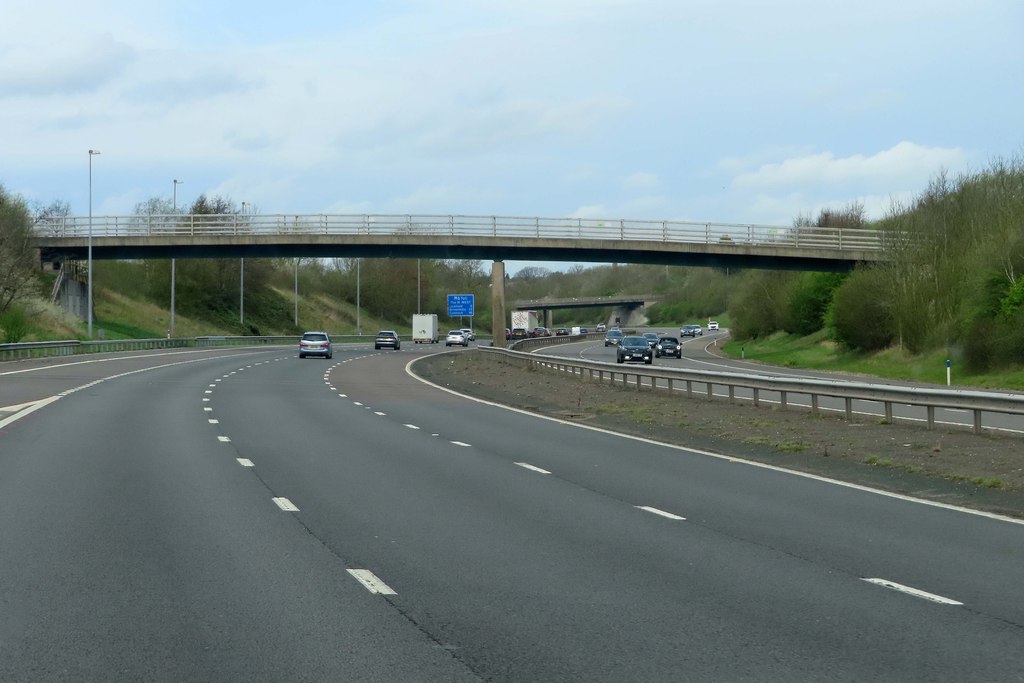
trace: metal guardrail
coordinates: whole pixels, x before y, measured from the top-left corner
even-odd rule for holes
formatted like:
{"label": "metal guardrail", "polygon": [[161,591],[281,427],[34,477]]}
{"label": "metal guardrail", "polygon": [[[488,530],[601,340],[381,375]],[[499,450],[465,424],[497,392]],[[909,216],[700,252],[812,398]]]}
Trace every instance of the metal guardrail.
{"label": "metal guardrail", "polygon": [[76,216],[66,216],[38,221],[34,227],[39,237],[113,237],[320,235],[493,237],[578,240],[649,241],[727,245],[749,245],[849,250],[882,250],[885,234],[876,230],[652,220],[463,215],[323,214],[124,215]]}
{"label": "metal guardrail", "polygon": [[[166,338],[90,341],[70,340],[0,344],[0,361],[55,356],[65,356],[91,353],[131,351],[157,349],[249,345],[273,345],[298,344],[300,336],[202,336],[193,338]],[[365,342],[374,339],[373,335],[331,335],[334,343],[355,342]]]}
{"label": "metal guardrail", "polygon": [[[817,413],[821,397],[844,399],[846,419],[853,420],[853,400],[869,401],[883,404],[885,420],[893,422],[893,404],[903,404],[926,408],[928,429],[935,428],[935,408],[970,411],[973,415],[973,432],[982,433],[982,413],[1024,415],[1024,395],[1004,393],[922,388],[840,381],[745,375],[737,373],[623,365],[574,359],[525,352],[518,349],[545,345],[551,338],[521,341],[542,342],[527,346],[516,345],[515,350],[481,347],[481,351],[492,354],[500,354],[504,359],[530,367],[551,369],[598,381],[643,389],[645,384],[652,390],[660,389],[656,383],[661,380],[670,392],[674,391],[678,382],[684,384],[687,397],[695,397],[694,385],[703,386],[707,399],[712,399],[714,386],[727,387],[729,400],[734,401],[737,388],[752,390],[754,406],[759,405],[761,391],[779,393],[781,407],[786,408],[791,394],[810,396],[812,412]],[[582,337],[561,337],[564,342],[579,341]]]}

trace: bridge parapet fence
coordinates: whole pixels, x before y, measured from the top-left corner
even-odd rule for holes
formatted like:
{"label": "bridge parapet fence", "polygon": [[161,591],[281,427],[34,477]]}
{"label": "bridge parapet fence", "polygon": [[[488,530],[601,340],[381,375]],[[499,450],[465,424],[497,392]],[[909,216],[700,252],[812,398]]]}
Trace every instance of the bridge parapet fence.
{"label": "bridge parapet fence", "polygon": [[647,220],[464,215],[362,214],[321,214],[138,215],[101,215],[90,218],[81,216],[50,218],[35,225],[36,233],[43,237],[103,237],[149,237],[255,235],[316,235],[389,236],[400,235],[528,239],[638,241],[730,245],[747,245],[850,250],[882,250],[884,233],[870,229],[771,226],[767,225]]}
{"label": "bridge parapet fence", "polygon": [[[759,406],[765,391],[778,395],[780,408],[790,407],[793,396],[809,396],[812,413],[819,413],[821,397],[843,399],[845,419],[853,420],[853,401],[865,401],[883,405],[885,421],[894,422],[893,405],[899,404],[919,407],[925,409],[927,429],[935,429],[935,409],[940,408],[972,412],[974,434],[983,432],[983,414],[1024,415],[1024,398],[1022,394],[924,388],[831,380],[803,379],[676,368],[637,366],[567,358],[526,352],[530,348],[542,347],[549,338],[520,341],[513,349],[480,347],[481,352],[498,356],[503,361],[530,368],[566,373],[584,379],[643,390],[667,390],[671,395],[678,387],[689,398],[703,396],[710,400],[715,398],[715,387],[725,388],[730,402],[735,402],[737,388],[751,391],[753,405]],[[556,343],[567,343],[571,338],[561,337]]]}

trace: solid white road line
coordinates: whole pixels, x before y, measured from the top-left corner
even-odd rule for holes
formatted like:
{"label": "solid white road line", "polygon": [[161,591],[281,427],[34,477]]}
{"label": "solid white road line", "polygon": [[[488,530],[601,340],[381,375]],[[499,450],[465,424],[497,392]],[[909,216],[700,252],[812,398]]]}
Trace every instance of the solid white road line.
{"label": "solid white road line", "polygon": [[28,406],[0,421],[0,430],[8,425],[58,400],[62,396],[58,395],[27,404],[23,404],[14,407]]}
{"label": "solid white road line", "polygon": [[272,499],[276,505],[277,504],[280,509],[284,511],[294,512],[299,510],[288,498],[284,497],[276,497]]}
{"label": "solid white road line", "polygon": [[254,463],[250,459],[242,458],[236,458],[239,464],[244,467],[254,467]]}
{"label": "solid white road line", "polygon": [[530,470],[540,473],[545,474],[551,474],[551,472],[546,470],[529,464],[524,462],[515,462],[516,465],[524,468]]}
{"label": "solid white road line", "polygon": [[686,518],[649,506],[634,506],[638,509],[646,511],[669,519],[684,521]]}
{"label": "solid white road line", "polygon": [[348,573],[361,583],[368,591],[374,594],[387,595],[396,595],[397,593],[370,571],[363,569],[347,569]]}
{"label": "solid white road line", "polygon": [[945,605],[960,606],[964,603],[957,601],[917,589],[884,579],[878,578],[863,578],[864,581],[934,602]]}

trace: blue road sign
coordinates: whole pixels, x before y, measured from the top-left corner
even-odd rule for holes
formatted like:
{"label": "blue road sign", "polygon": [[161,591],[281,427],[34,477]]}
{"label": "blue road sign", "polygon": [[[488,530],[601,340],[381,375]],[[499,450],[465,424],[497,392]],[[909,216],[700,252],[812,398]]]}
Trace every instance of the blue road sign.
{"label": "blue road sign", "polygon": [[450,294],[447,296],[448,306],[448,317],[470,316],[474,316],[474,294]]}

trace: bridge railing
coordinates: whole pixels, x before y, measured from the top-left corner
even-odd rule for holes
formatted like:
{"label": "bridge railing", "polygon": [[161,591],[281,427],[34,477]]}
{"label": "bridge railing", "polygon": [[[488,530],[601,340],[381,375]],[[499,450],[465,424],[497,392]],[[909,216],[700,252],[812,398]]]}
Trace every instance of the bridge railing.
{"label": "bridge railing", "polygon": [[104,215],[89,217],[75,216],[52,218],[36,224],[36,233],[42,237],[126,237],[278,235],[433,236],[529,239],[639,241],[728,245],[749,245],[848,250],[880,250],[883,246],[883,233],[870,229],[771,226],[767,225],[653,220],[464,215],[360,214],[322,214]]}

